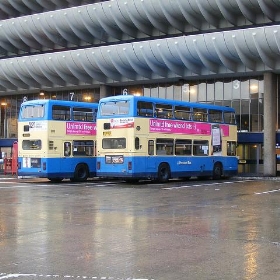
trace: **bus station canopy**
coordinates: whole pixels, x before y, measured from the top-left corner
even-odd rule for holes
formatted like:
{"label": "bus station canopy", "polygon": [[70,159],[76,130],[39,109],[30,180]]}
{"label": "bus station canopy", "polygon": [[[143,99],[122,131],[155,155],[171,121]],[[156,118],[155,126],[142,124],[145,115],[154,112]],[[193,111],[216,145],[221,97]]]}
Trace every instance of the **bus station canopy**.
{"label": "bus station canopy", "polygon": [[244,75],[257,75],[267,71],[280,72],[280,27],[277,23],[280,17],[280,3],[270,0],[248,1],[233,0],[229,1],[211,0],[212,1],[198,0],[194,1],[176,0],[172,1],[150,0],[111,1],[82,5],[91,1],[79,1],[82,6],[72,7],[69,0],[66,8],[55,10],[54,1],[25,1],[17,5],[12,5],[17,1],[5,0],[0,3],[2,18],[8,14],[28,12],[33,14],[24,16],[2,20],[0,24],[0,93],[11,94],[36,92],[40,89],[53,90],[79,88],[89,86],[97,87],[101,84],[114,85],[124,85],[130,83],[172,82],[202,78],[237,77]]}

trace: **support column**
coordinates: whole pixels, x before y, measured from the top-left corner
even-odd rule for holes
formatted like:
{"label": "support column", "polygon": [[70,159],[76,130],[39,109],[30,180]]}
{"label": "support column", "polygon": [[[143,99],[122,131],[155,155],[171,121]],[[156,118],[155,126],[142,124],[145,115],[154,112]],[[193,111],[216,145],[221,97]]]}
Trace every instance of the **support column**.
{"label": "support column", "polygon": [[104,85],[100,85],[100,99],[106,97],[108,97],[112,95],[112,91],[110,86]]}
{"label": "support column", "polygon": [[276,75],[272,73],[265,73],[264,76],[264,176],[276,176],[276,131],[277,97],[277,82]]}

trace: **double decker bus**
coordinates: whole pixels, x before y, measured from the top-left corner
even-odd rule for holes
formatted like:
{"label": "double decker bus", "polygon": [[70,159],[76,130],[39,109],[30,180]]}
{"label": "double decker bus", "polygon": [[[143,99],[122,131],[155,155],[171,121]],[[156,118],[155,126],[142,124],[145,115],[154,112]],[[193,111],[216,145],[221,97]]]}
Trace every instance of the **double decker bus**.
{"label": "double decker bus", "polygon": [[33,100],[22,103],[19,114],[18,123],[18,175],[45,178],[55,182],[61,181],[65,178],[69,178],[73,181],[86,181],[88,177],[96,177],[96,119],[98,104],[72,101],[52,100]]}
{"label": "double decker bus", "polygon": [[237,174],[238,166],[238,160],[236,155],[237,137],[237,128],[234,109],[228,107],[186,102],[141,96],[125,95],[102,98],[99,102],[97,118],[97,177],[118,178],[128,181],[137,181],[141,179],[151,179],[161,182],[165,182],[172,178],[209,177],[219,179]]}

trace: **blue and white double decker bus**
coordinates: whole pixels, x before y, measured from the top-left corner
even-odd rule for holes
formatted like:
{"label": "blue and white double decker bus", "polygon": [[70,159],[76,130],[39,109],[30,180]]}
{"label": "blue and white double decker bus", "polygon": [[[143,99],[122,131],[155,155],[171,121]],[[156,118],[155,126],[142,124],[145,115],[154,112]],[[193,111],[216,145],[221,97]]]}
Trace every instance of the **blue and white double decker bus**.
{"label": "blue and white double decker bus", "polygon": [[18,176],[30,176],[34,177],[47,178],[52,181],[59,182],[65,178],[69,178],[73,181],[86,181],[88,177],[92,177],[96,176],[96,118],[98,103],[91,103],[71,101],[51,100],[33,100],[22,103],[19,114],[18,123]]}
{"label": "blue and white double decker bus", "polygon": [[149,97],[128,95],[120,95],[101,99],[99,103],[97,122],[97,177],[118,178],[128,181],[136,181],[140,179],[150,179],[165,182],[172,178],[209,177],[216,179],[237,174],[238,161],[236,156],[237,136],[237,128],[234,109],[227,107],[162,99]]}

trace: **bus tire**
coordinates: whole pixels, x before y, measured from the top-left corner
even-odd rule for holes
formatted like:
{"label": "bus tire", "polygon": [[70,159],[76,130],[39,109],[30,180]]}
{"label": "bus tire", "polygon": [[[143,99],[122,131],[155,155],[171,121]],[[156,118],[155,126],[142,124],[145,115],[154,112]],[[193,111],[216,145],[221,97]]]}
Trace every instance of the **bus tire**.
{"label": "bus tire", "polygon": [[219,163],[215,163],[214,165],[213,172],[213,179],[217,180],[221,179],[223,171],[222,164],[218,162]]}
{"label": "bus tire", "polygon": [[79,182],[83,182],[87,181],[89,174],[88,166],[85,164],[78,164],[75,169],[74,176],[74,178],[71,178],[71,181]]}
{"label": "bus tire", "polygon": [[158,174],[157,181],[161,183],[163,183],[168,182],[168,181],[170,178],[170,168],[168,164],[166,163],[161,163],[158,168]]}

